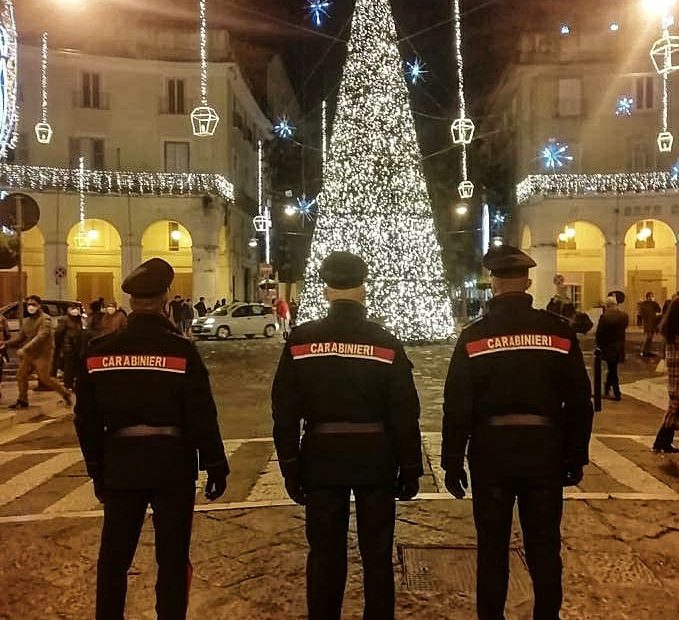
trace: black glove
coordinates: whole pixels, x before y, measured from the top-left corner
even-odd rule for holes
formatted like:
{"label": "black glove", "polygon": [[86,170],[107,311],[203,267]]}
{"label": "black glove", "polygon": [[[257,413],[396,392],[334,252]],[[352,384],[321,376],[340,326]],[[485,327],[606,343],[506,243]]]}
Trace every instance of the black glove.
{"label": "black glove", "polygon": [[219,498],[225,493],[227,486],[228,467],[227,466],[225,461],[224,463],[214,466],[205,467],[208,475],[205,491],[205,496],[209,501],[213,501]]}
{"label": "black glove", "polygon": [[450,494],[459,499],[463,499],[465,496],[465,491],[468,487],[468,480],[466,472],[463,467],[447,470],[445,476],[445,485]]}
{"label": "black glove", "polygon": [[564,473],[563,486],[566,487],[571,486],[575,486],[581,482],[583,478],[584,474],[582,466],[569,466],[567,465]]}
{"label": "black glove", "polygon": [[94,492],[95,496],[100,503],[104,505],[104,489],[103,484],[100,478],[93,478],[92,480],[94,488]]}
{"label": "black glove", "polygon": [[409,469],[400,470],[397,482],[396,497],[401,500],[410,500],[416,496],[419,491],[419,477],[417,470]]}
{"label": "black glove", "polygon": [[302,486],[301,476],[290,473],[285,478],[285,488],[290,498],[296,503],[302,506],[306,505],[306,496]]}

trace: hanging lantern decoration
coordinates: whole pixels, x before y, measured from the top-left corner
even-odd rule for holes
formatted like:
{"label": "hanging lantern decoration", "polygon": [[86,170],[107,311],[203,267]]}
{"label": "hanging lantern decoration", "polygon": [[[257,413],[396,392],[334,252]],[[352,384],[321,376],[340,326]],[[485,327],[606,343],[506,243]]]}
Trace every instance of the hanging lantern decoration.
{"label": "hanging lantern decoration", "polygon": [[206,137],[213,136],[220,119],[216,111],[208,105],[208,64],[207,47],[208,43],[207,20],[207,0],[199,0],[200,32],[200,56],[201,60],[200,73],[200,106],[196,107],[191,113],[191,121],[194,135],[198,137]]}
{"label": "hanging lantern decoration", "polygon": [[679,69],[679,36],[670,34],[670,29],[674,22],[674,18],[668,14],[662,17],[662,36],[651,47],[650,55],[654,66],[657,72],[662,78],[663,87],[662,92],[661,129],[657,139],[658,148],[661,153],[671,153],[673,142],[673,137],[669,129],[670,95],[670,76]]}
{"label": "hanging lantern decoration", "polygon": [[474,185],[470,180],[465,180],[460,183],[458,187],[458,191],[461,199],[466,200],[472,198],[474,193]]}
{"label": "hanging lantern decoration", "polygon": [[53,132],[48,120],[48,35],[45,31],[42,36],[41,59],[41,121],[34,126],[37,141],[41,144],[50,144],[52,138]]}
{"label": "hanging lantern decoration", "polygon": [[454,120],[451,127],[451,131],[454,143],[468,145],[472,142],[475,130],[475,126],[472,120],[467,118],[459,118]]}
{"label": "hanging lantern decoration", "polygon": [[253,218],[253,223],[256,233],[265,233],[268,231],[269,223],[267,217],[264,215],[258,215]]}
{"label": "hanging lantern decoration", "polygon": [[668,131],[663,131],[658,134],[657,141],[659,152],[664,153],[671,153],[673,146],[673,141],[674,139],[672,133]]}
{"label": "hanging lantern decoration", "polygon": [[13,5],[12,0],[0,0],[0,157],[6,156],[8,148],[14,148],[18,135],[16,129],[19,115],[17,105],[18,82],[17,77],[17,48],[18,44]]}

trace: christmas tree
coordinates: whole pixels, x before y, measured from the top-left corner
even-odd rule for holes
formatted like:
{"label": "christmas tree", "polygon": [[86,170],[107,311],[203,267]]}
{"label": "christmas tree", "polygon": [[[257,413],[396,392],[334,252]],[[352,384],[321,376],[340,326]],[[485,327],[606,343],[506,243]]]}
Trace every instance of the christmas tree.
{"label": "christmas tree", "polygon": [[370,271],[366,282],[369,315],[383,319],[385,327],[404,341],[441,340],[453,333],[452,310],[421,161],[402,63],[396,43],[396,31],[389,0],[357,0],[344,73],[339,93],[333,133],[330,143],[322,191],[318,198],[318,218],[312,241],[300,303],[299,320],[304,321],[324,317],[327,305],[323,296],[323,284],[318,275],[321,262],[331,251],[344,250],[359,254],[367,263]]}

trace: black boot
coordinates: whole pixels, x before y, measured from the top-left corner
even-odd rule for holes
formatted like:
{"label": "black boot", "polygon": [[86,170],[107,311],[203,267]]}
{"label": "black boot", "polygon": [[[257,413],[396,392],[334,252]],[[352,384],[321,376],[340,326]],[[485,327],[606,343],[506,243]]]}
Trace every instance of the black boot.
{"label": "black boot", "polygon": [[30,404],[26,401],[21,400],[17,400],[15,403],[9,406],[9,409],[17,409],[28,408]]}
{"label": "black boot", "polygon": [[674,454],[679,453],[679,449],[678,449],[671,445],[674,438],[674,432],[671,428],[661,427],[656,438],[652,449],[657,452],[669,453]]}

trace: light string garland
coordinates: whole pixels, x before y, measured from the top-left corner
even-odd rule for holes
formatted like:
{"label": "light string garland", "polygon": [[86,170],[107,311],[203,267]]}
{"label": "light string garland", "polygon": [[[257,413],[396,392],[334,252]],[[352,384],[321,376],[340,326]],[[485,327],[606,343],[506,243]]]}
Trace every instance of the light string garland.
{"label": "light string garland", "polygon": [[34,129],[37,141],[41,144],[50,144],[52,137],[53,131],[48,121],[48,32],[43,32],[41,40],[41,121],[36,124]]}
{"label": "light string garland", "polygon": [[458,118],[454,120],[451,129],[454,143],[462,145],[461,154],[461,172],[462,180],[458,187],[458,191],[461,199],[469,199],[473,197],[474,185],[468,178],[467,145],[471,144],[475,130],[474,122],[466,116],[466,109],[464,75],[464,64],[462,50],[462,22],[460,6],[460,0],[454,0],[453,10],[454,16],[455,44],[455,56],[457,68],[458,90]]}
{"label": "light string garland", "polygon": [[85,232],[86,208],[87,195],[86,174],[86,161],[84,156],[80,156],[79,159],[78,178],[79,190],[79,219],[81,232]]}
{"label": "light string garland", "polygon": [[[253,218],[253,225],[257,233],[264,233],[265,237],[265,263],[271,264],[271,218],[269,206],[264,204],[263,189],[263,144],[262,140],[258,140],[258,172],[257,176],[258,198],[258,215]],[[251,239],[251,247],[256,247],[256,243],[252,243],[252,240],[256,242],[256,238]]]}
{"label": "light string garland", "polygon": [[322,154],[322,176],[324,179],[326,170],[327,160],[327,102],[325,99],[322,101],[321,114],[321,136],[322,140],[321,144]]}
{"label": "light string garland", "polygon": [[196,107],[191,113],[191,121],[194,135],[198,137],[204,137],[213,136],[220,119],[218,115],[214,109],[208,105],[208,40],[207,17],[207,0],[199,0],[199,12],[200,28],[199,33],[200,55],[200,106]]}
{"label": "light string garland", "polygon": [[0,158],[6,158],[8,148],[12,149],[16,145],[18,138],[17,126],[19,118],[17,103],[18,84],[17,73],[18,69],[17,58],[18,41],[12,0],[0,0],[0,100],[2,104],[0,108]]}
{"label": "light string garland", "polygon": [[[206,194],[213,194],[229,202],[234,201],[234,186],[225,176],[216,174],[180,173],[151,173],[102,170],[85,170],[86,191],[91,194],[114,195],[128,195],[174,197],[199,196]],[[17,165],[0,163],[0,186],[33,191],[47,191],[80,192],[82,176],[79,169]]]}
{"label": "light string garland", "polygon": [[679,190],[679,179],[675,178],[671,172],[649,172],[643,173],[583,174],[558,174],[530,175],[516,186],[517,203],[521,204],[527,202],[533,197],[566,197],[611,194],[634,193],[657,193]]}
{"label": "light string garland", "polygon": [[316,223],[304,277],[298,320],[304,322],[325,316],[327,306],[319,273],[321,262],[333,251],[349,251],[360,255],[368,266],[366,305],[370,316],[381,320],[386,328],[404,341],[434,341],[449,338],[454,330],[451,302],[421,159],[402,61],[396,42],[396,31],[389,0],[356,0],[346,60],[338,95],[337,109],[329,139],[322,189],[316,200]]}

